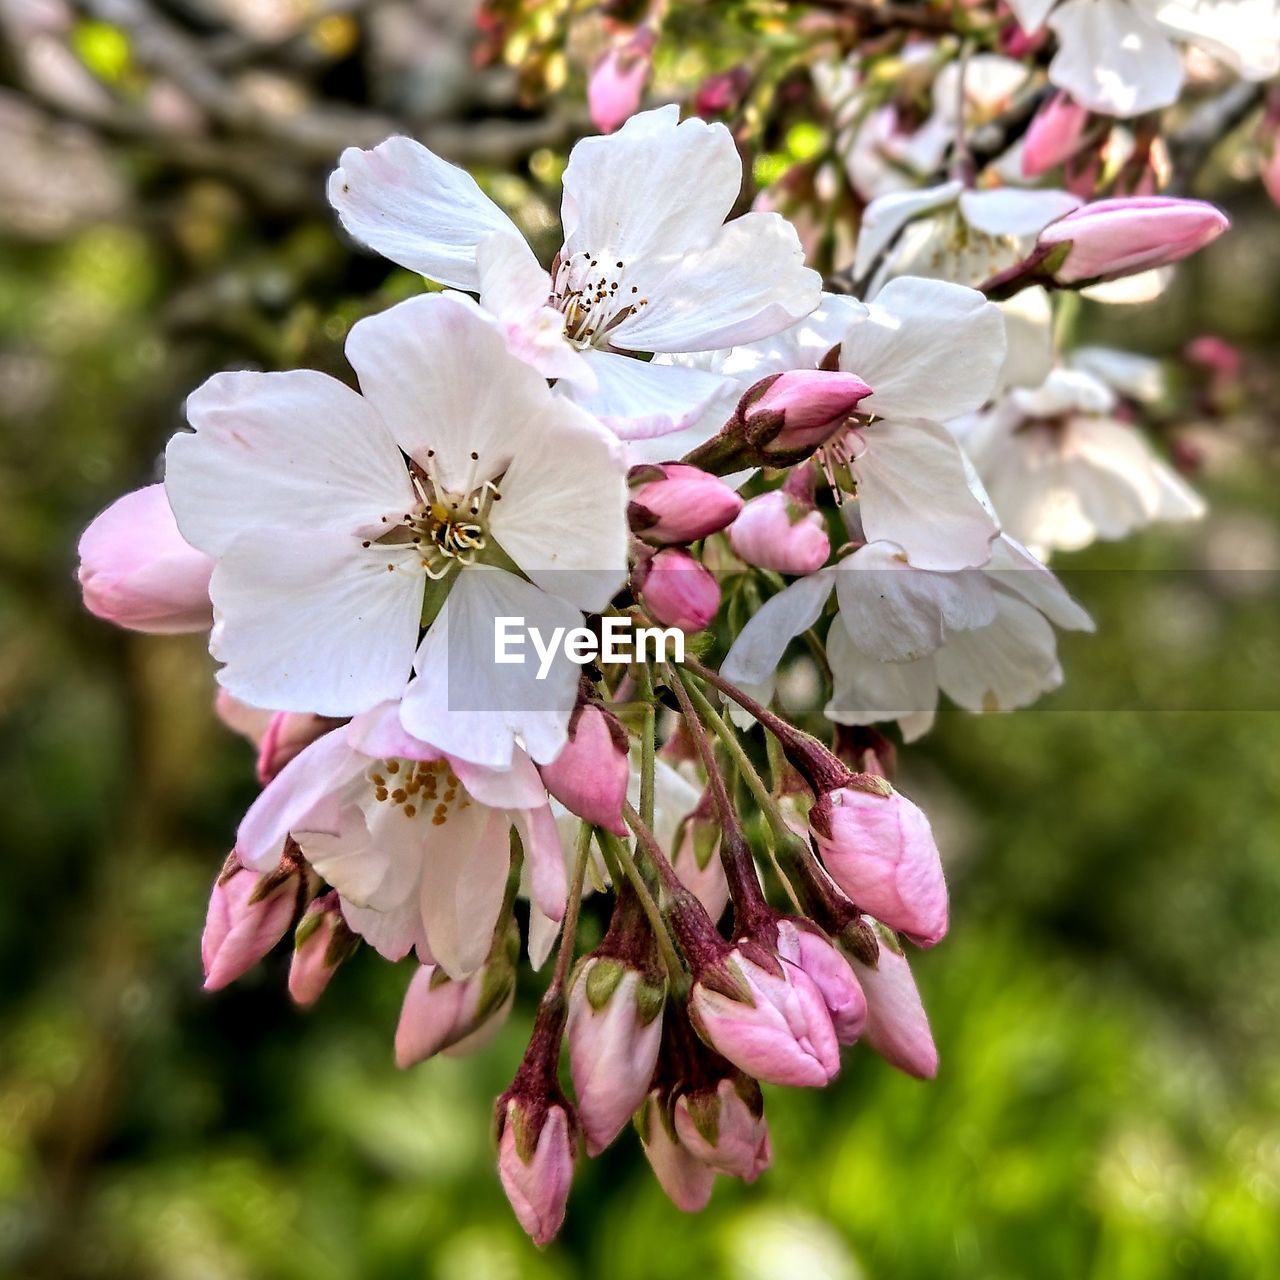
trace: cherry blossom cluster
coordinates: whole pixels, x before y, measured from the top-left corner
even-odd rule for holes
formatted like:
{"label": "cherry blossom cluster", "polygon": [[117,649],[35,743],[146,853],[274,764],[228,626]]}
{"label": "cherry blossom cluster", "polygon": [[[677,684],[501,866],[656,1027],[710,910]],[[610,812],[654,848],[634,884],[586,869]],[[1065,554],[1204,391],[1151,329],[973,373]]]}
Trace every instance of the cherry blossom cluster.
{"label": "cherry blossom cluster", "polygon": [[[789,220],[763,207],[734,216],[744,172],[731,131],[664,106],[576,144],[563,175],[562,246],[548,268],[472,177],[405,136],[341,155],[328,196],[352,239],[439,286],[353,324],[345,345],[350,381],[309,370],[216,373],[187,400],[188,429],[168,443],[163,481],[120,498],[83,535],[80,580],[90,610],[134,631],[209,633],[222,719],[256,744],[259,791],[212,890],[202,947],[207,988],[226,986],[291,934],[290,996],[308,1006],[358,948],[410,969],[394,1046],[399,1065],[481,1049],[509,1016],[521,973],[549,969],[525,1057],[497,1105],[498,1171],[520,1224],[541,1245],[562,1225],[577,1153],[599,1154],[632,1122],[660,1185],[682,1210],[702,1208],[717,1176],[754,1180],[771,1160],[760,1084],[824,1087],[859,1040],[911,1075],[932,1076],[938,1057],[906,954],[945,936],[949,903],[938,849],[925,814],[891,784],[895,750],[878,725],[895,720],[908,742],[930,728],[941,694],[975,714],[1024,707],[1061,682],[1056,631],[1092,626],[1041,557],[1159,519],[1195,516],[1200,502],[1130,424],[1151,370],[1108,351],[1075,350],[1027,383],[1023,296],[1114,279],[1186,256],[1224,227],[1216,208],[1173,199],[1083,201],[1065,192],[947,185],[885,196],[866,211],[853,265],[871,300],[825,290]],[[496,661],[495,625],[513,618],[554,635],[622,619],[687,635],[686,656],[582,663],[558,649],[543,663]],[[828,676],[825,743],[778,712],[774,683],[794,640]],[[581,955],[579,923],[598,916],[603,940]],[[572,1101],[559,1082],[566,1046]]]}

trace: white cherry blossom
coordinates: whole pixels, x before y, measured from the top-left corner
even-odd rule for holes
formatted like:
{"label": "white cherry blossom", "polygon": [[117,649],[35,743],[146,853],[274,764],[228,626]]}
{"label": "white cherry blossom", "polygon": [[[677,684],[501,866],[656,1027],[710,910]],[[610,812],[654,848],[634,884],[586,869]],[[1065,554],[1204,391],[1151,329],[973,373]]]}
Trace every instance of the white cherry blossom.
{"label": "white cherry blossom", "polygon": [[839,607],[825,638],[833,676],[833,695],[823,713],[837,723],[866,724],[896,719],[909,742],[932,727],[940,691],[971,713],[1003,712],[1026,706],[1062,682],[1053,627],[1091,631],[1092,623],[1052,574],[1022,546],[1003,534],[994,544],[986,566],[947,573],[914,569],[899,546],[886,542],[867,543],[832,566],[797,581],[772,598],[747,622],[722,666],[720,674],[767,700],[772,694],[775,672],[791,640],[818,623],[834,590]]}
{"label": "white cherry blossom", "polygon": [[288,763],[248,810],[238,832],[237,851],[244,864],[264,872],[276,867],[286,835],[294,839],[317,874],[338,891],[347,924],[387,958],[396,961],[415,948],[422,963],[437,963],[455,980],[476,971],[485,960],[504,897],[510,867],[512,829],[520,835],[530,887],[541,914],[557,920],[563,915],[566,891],[565,866],[556,825],[536,769],[526,754],[517,749],[508,769],[494,770],[451,756],[403,731],[395,703],[385,703],[321,737]]}
{"label": "white cherry blossom", "polygon": [[329,198],[354,238],[409,269],[446,285],[478,293],[483,305],[499,318],[516,353],[562,384],[560,389],[627,438],[657,434],[689,424],[718,388],[718,379],[694,368],[635,360],[637,354],[706,351],[769,336],[810,312],[819,303],[820,277],[806,266],[795,229],[777,213],[752,212],[725,222],[739,195],[743,169],[733,138],[723,125],[680,119],[677,106],[635,114],[613,135],[581,140],[572,150],[565,173],[562,212],[564,243],[549,273],[542,269],[514,225],[469,176],[409,138],[393,137],[371,150],[347,149],[329,183]]}
{"label": "white cherry blossom", "polygon": [[187,401],[193,433],[175,436],[167,452],[167,491],[183,537],[216,560],[210,591],[216,618],[211,644],[222,686],[249,705],[343,717],[403,695],[414,666],[419,674],[403,707],[407,728],[447,751],[495,767],[509,763],[516,736],[539,762],[552,758],[564,743],[578,669],[562,658],[546,681],[536,685],[533,664],[493,668],[492,616],[523,615],[539,626],[580,625],[583,611],[601,609],[625,579],[625,471],[615,440],[591,417],[552,393],[539,373],[510,354],[493,323],[473,302],[457,294],[418,297],[354,325],[346,347],[362,392],[318,372],[216,374]]}
{"label": "white cherry blossom", "polygon": [[[1040,389],[1013,391],[988,409],[952,425],[979,472],[1007,531],[1044,559],[1052,552],[1078,550],[1098,539],[1116,540],[1157,521],[1187,521],[1203,515],[1204,503],[1157,453],[1139,428],[1121,418],[1115,390],[1081,367],[1055,369]],[[1126,353],[1091,350],[1083,354],[1084,363],[1113,373],[1130,391],[1151,392],[1151,368]]]}

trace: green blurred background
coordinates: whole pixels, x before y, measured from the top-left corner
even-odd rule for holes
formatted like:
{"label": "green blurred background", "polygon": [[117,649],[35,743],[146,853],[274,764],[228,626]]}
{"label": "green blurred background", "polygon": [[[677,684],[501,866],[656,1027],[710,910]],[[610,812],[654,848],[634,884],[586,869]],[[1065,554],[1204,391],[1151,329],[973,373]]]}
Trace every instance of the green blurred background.
{"label": "green blurred background", "polygon": [[[544,239],[555,218],[557,175],[578,114],[523,107],[507,73],[473,73],[465,51],[466,6],[424,3],[377,8],[413,25],[383,29],[356,5],[274,30],[173,18],[182,30],[235,36],[255,72],[266,49],[277,81],[259,84],[218,64],[263,117],[236,130],[199,96],[186,102],[140,58],[137,33],[56,10],[7,9],[0,202],[0,814],[0,1276],[163,1280],[612,1278],[962,1280],[1280,1277],[1280,734],[1275,570],[1280,562],[1276,404],[1280,255],[1274,211],[1225,171],[1213,187],[1240,224],[1154,306],[1084,310],[1081,334],[1167,355],[1204,331],[1239,342],[1247,355],[1239,410],[1207,417],[1169,410],[1175,435],[1202,457],[1209,521],[1072,557],[1068,581],[1101,622],[1100,635],[1064,641],[1068,687],[1029,713],[980,719],[948,712],[928,741],[903,753],[901,785],[933,815],[953,882],[953,933],[916,965],[942,1056],[938,1081],[920,1085],[858,1049],[827,1092],[770,1094],[776,1167],[751,1188],[722,1182],[707,1213],[686,1219],[663,1200],[630,1134],[579,1174],[563,1236],[537,1253],[512,1220],[494,1174],[488,1112],[516,1065],[536,993],[530,989],[502,1038],[480,1058],[396,1071],[390,1043],[409,968],[358,955],[310,1015],[289,1005],[283,951],[227,992],[202,994],[198,944],[207,893],[253,785],[250,750],[213,721],[210,662],[199,641],[119,634],[81,612],[73,577],[78,530],[120,491],[151,480],[186,391],[219,367],[310,365],[340,371],[341,338],[355,317],[421,288],[419,281],[348,249],[323,206],[323,178],[344,132],[362,141],[389,116],[479,167],[494,195]],[[109,117],[31,71],[33,29],[71,53],[62,79],[96,86],[134,114]],[[296,125],[330,111],[311,134]]]}

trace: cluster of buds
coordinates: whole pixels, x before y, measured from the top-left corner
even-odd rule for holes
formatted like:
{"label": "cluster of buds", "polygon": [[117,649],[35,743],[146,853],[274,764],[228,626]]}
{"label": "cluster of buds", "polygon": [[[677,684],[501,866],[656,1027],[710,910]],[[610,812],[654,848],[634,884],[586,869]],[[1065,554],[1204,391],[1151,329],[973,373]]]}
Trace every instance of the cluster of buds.
{"label": "cluster of buds", "polygon": [[[523,1060],[496,1107],[498,1172],[519,1222],[540,1246],[561,1229],[579,1154],[594,1159],[633,1125],[660,1185],[681,1210],[701,1209],[719,1175],[751,1182],[772,1159],[761,1085],[825,1088],[862,1042],[904,1073],[931,1078],[939,1059],[907,955],[944,939],[950,907],[940,854],[927,816],[892,785],[896,748],[876,725],[894,721],[905,743],[929,730],[942,694],[974,714],[1024,707],[1062,681],[1055,630],[1093,627],[1035,551],[1070,509],[1072,545],[1156,519],[1193,518],[1200,502],[1131,432],[1143,378],[1113,352],[1063,352],[1027,385],[1007,298],[1087,287],[1180,260],[1221,233],[1226,219],[1205,203],[1148,195],[1083,201],[1073,190],[1010,190],[961,177],[869,200],[845,285],[865,278],[870,302],[823,289],[794,227],[769,208],[731,219],[743,176],[730,130],[669,108],[634,114],[657,36],[649,23],[616,32],[592,76],[592,109],[608,136],[582,140],[565,169],[564,242],[548,270],[472,178],[406,137],[343,155],[328,192],[354,237],[443,286],[353,324],[345,348],[361,389],[314,371],[217,374],[187,400],[190,425],[166,450],[166,482],[125,495],[81,539],[80,584],[92,612],[138,632],[208,632],[219,669],[218,715],[254,746],[260,786],[214,887],[202,947],[207,988],[224,988],[293,932],[288,995],[310,1007],[353,953],[415,962],[393,1042],[399,1066],[481,1050],[512,1016],[525,973],[550,967]],[[1022,162],[1027,174],[1077,164],[1098,142],[1095,111],[1055,97],[1035,117]],[[773,693],[793,640],[814,653],[832,747],[777,712]],[[973,109],[962,66],[918,144],[941,160]],[[639,622],[690,650],[606,655],[612,625]],[[702,89],[706,114],[734,111],[751,83],[738,69]],[[522,617],[540,657],[528,663],[496,642]],[[950,56],[918,65],[903,95],[913,100]],[[884,103],[897,144],[906,105]]]}

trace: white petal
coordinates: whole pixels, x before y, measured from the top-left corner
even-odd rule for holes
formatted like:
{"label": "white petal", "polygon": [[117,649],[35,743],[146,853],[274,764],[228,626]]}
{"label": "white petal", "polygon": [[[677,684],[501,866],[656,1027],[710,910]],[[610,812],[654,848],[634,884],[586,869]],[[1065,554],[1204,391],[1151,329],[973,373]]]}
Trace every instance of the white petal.
{"label": "white petal", "polygon": [[174,435],[166,452],[166,490],[182,535],[196,548],[216,556],[247,529],[280,527],[327,528],[352,533],[377,531],[381,515],[400,511],[414,493],[401,455],[372,406],[344,384],[320,372],[300,370],[285,372],[231,372],[214,375],[187,399],[187,415],[196,432]]}
{"label": "white petal", "polygon": [[764,338],[785,328],[815,309],[821,296],[821,277],[806,265],[796,229],[777,213],[750,212],[725,225],[708,246],[685,254],[677,266],[646,294],[648,302],[611,332],[612,345],[630,350],[672,352],[713,350]]}
{"label": "white petal", "polygon": [[536,768],[526,753],[517,748],[507,769],[493,769],[461,759],[450,759],[450,765],[471,796],[489,807],[516,810],[539,808],[547,804],[547,793]]}
{"label": "white petal", "polygon": [[734,642],[721,667],[721,674],[734,683],[756,685],[771,679],[792,639],[816,623],[831,592],[835,569],[826,569],[798,580],[773,597],[751,617]]}
{"label": "white petal", "polygon": [[580,667],[569,661],[558,647],[545,680],[536,679],[540,663],[531,643],[524,644],[524,661],[502,665],[495,661],[496,618],[522,619],[550,642],[557,627],[568,629],[582,624],[582,614],[567,603],[502,570],[478,567],[460,572],[441,611],[423,639],[414,664],[418,677],[405,693],[401,709],[402,723],[411,734],[433,743],[452,756],[497,769],[511,766],[517,736],[533,759],[542,764],[554,759],[567,741],[567,725],[575,703]]}
{"label": "white petal", "polygon": [[1221,60],[1240,76],[1251,81],[1268,80],[1280,72],[1280,6],[1273,0],[1167,0],[1156,8],[1156,19],[1176,36],[1189,40]]}
{"label": "white petal", "polygon": [[532,420],[553,401],[542,375],[510,353],[495,320],[459,293],[417,296],[354,324],[345,349],[366,398],[376,407],[399,446],[421,464],[434,449],[434,470],[447,488],[462,490],[470,477],[481,483],[504,471],[520,434],[531,429]]}
{"label": "white petal", "polygon": [[[715,374],[681,365],[648,362],[617,354],[593,350],[584,354],[595,379],[595,390],[581,391],[573,386],[564,392],[576,404],[606,424],[615,435],[624,440],[647,440],[685,430],[698,421],[708,402],[717,397],[725,385],[725,379]],[[681,455],[679,449],[673,454],[662,453],[664,461]],[[741,393],[734,387],[733,405]]]}
{"label": "white petal", "polygon": [[564,337],[564,314],[547,304],[552,289],[549,275],[539,264],[523,237],[513,232],[487,235],[477,247],[480,301],[497,319],[512,353],[549,379],[564,379],[590,390],[595,380],[584,357]]}
{"label": "white petal", "polygon": [[938,650],[956,632],[988,625],[995,617],[994,591],[982,571],[970,569],[952,573],[937,573],[911,567],[899,549],[888,543],[870,543],[839,563],[835,578],[841,621],[852,642],[865,653],[884,661],[902,662],[915,660]]}
{"label": "white petal", "polygon": [[1079,104],[1097,112],[1129,118],[1174,103],[1183,80],[1182,61],[1169,36],[1138,6],[1125,0],[1066,0],[1053,14],[1048,23],[1058,37],[1059,48],[1049,68],[1050,80],[1069,93]]}
{"label": "white petal", "polygon": [[1062,672],[1056,657],[1056,640],[1052,627],[1038,611],[1021,600],[1001,594],[997,598],[997,619],[992,625],[976,630],[955,634],[935,656],[938,681],[943,691],[960,706],[974,713],[1007,711],[1026,706],[1062,682]]}
{"label": "white petal", "polygon": [[564,914],[568,887],[564,851],[562,847],[558,827],[544,796],[544,803],[538,808],[516,811],[512,815],[523,845],[529,877],[531,900],[542,914],[551,920],[561,920]]}
{"label": "white petal", "polygon": [[401,694],[410,675],[423,595],[423,580],[414,550],[401,547],[365,547],[353,536],[330,531],[294,529],[245,534],[229,546],[212,575],[210,590],[217,619],[209,649],[224,665],[217,678],[234,696],[256,706],[333,716],[353,715]]}
{"label": "white petal", "polygon": [[627,265],[703,247],[712,240],[732,208],[742,183],[741,158],[726,126],[691,119],[679,124],[679,108],[674,105],[633,115],[620,130],[608,136],[581,139],[572,149],[563,179],[562,219],[565,236],[564,256],[584,252],[602,262],[624,261]]}
{"label": "white petal", "polygon": [[924,214],[954,203],[964,189],[960,182],[951,182],[931,188],[890,193],[873,200],[863,212],[852,271],[855,279],[863,279],[905,225]]}
{"label": "white petal", "polygon": [[906,663],[882,662],[864,653],[852,643],[843,625],[837,620],[830,629],[827,638],[827,653],[833,676],[833,695],[823,712],[827,718],[841,724],[867,725],[890,720],[900,720],[907,742],[920,736],[932,726],[939,696],[933,656]]}
{"label": "white petal", "polygon": [[1004,592],[1012,592],[1044,614],[1054,625],[1062,629],[1092,632],[1095,626],[1088,614],[1071,597],[1056,576],[1024,547],[1006,535],[995,544],[988,573]]}
{"label": "white petal", "polygon": [[1047,290],[1036,285],[1022,290],[1012,298],[998,304],[1004,322],[1006,341],[1006,357],[1000,378],[1000,387],[1037,387],[1049,375],[1053,359],[1052,323],[1053,313]]}
{"label": "white petal", "polygon": [[861,377],[874,392],[859,404],[859,411],[884,416],[946,420],[977,409],[994,394],[1005,355],[1004,325],[999,309],[976,290],[942,281],[905,277],[888,282],[862,317],[856,319],[842,337],[840,368]]}
{"label": "white petal", "polygon": [[361,907],[345,898],[340,898],[344,918],[349,927],[377,951],[383,958],[393,962],[401,960],[416,947],[419,961],[424,964],[433,962],[423,927],[420,904],[414,897],[392,911],[383,912]]}
{"label": "white petal", "polygon": [[345,726],[332,730],[306,747],[275,776],[247,810],[238,828],[236,850],[243,863],[265,873],[277,867],[284,839],[295,831],[306,830],[337,834],[340,815],[340,793],[370,762],[349,744]]}
{"label": "white petal", "polygon": [[481,966],[489,952],[504,895],[510,860],[510,821],[504,812],[476,806],[469,810],[454,811],[431,842],[422,872],[421,907],[428,943],[437,963],[455,980],[467,977]]}
{"label": "white petal", "polygon": [[1008,0],[1009,6],[1022,29],[1029,34],[1038,31],[1043,25],[1056,0]]}
{"label": "white petal", "polygon": [[394,262],[442,284],[475,291],[479,284],[474,251],[482,238],[495,231],[515,231],[512,222],[480,189],[469,173],[445,161],[409,137],[391,137],[371,150],[349,148],[342,153],[339,166],[329,178],[328,195],[346,230],[357,240]]}
{"label": "white petal", "polygon": [[550,398],[547,409],[528,423],[524,434],[513,443],[513,455],[502,480],[500,501],[494,503],[490,518],[490,534],[529,578],[546,591],[591,612],[603,608],[622,585],[626,575],[627,524],[626,519],[627,490],[622,455],[617,442],[587,414],[558,398]]}
{"label": "white petal", "polygon": [[1083,202],[1081,198],[1065,191],[1021,189],[1005,187],[989,190],[963,192],[959,202],[962,215],[972,228],[992,236],[1010,236],[1018,238],[1035,236],[1049,223],[1079,207]]}
{"label": "white petal", "polygon": [[862,431],[865,449],[852,466],[858,480],[859,512],[867,540],[897,543],[915,568],[953,570],[985,565],[1000,527],[971,468],[953,436],[941,425],[922,419],[894,419],[876,423]]}

